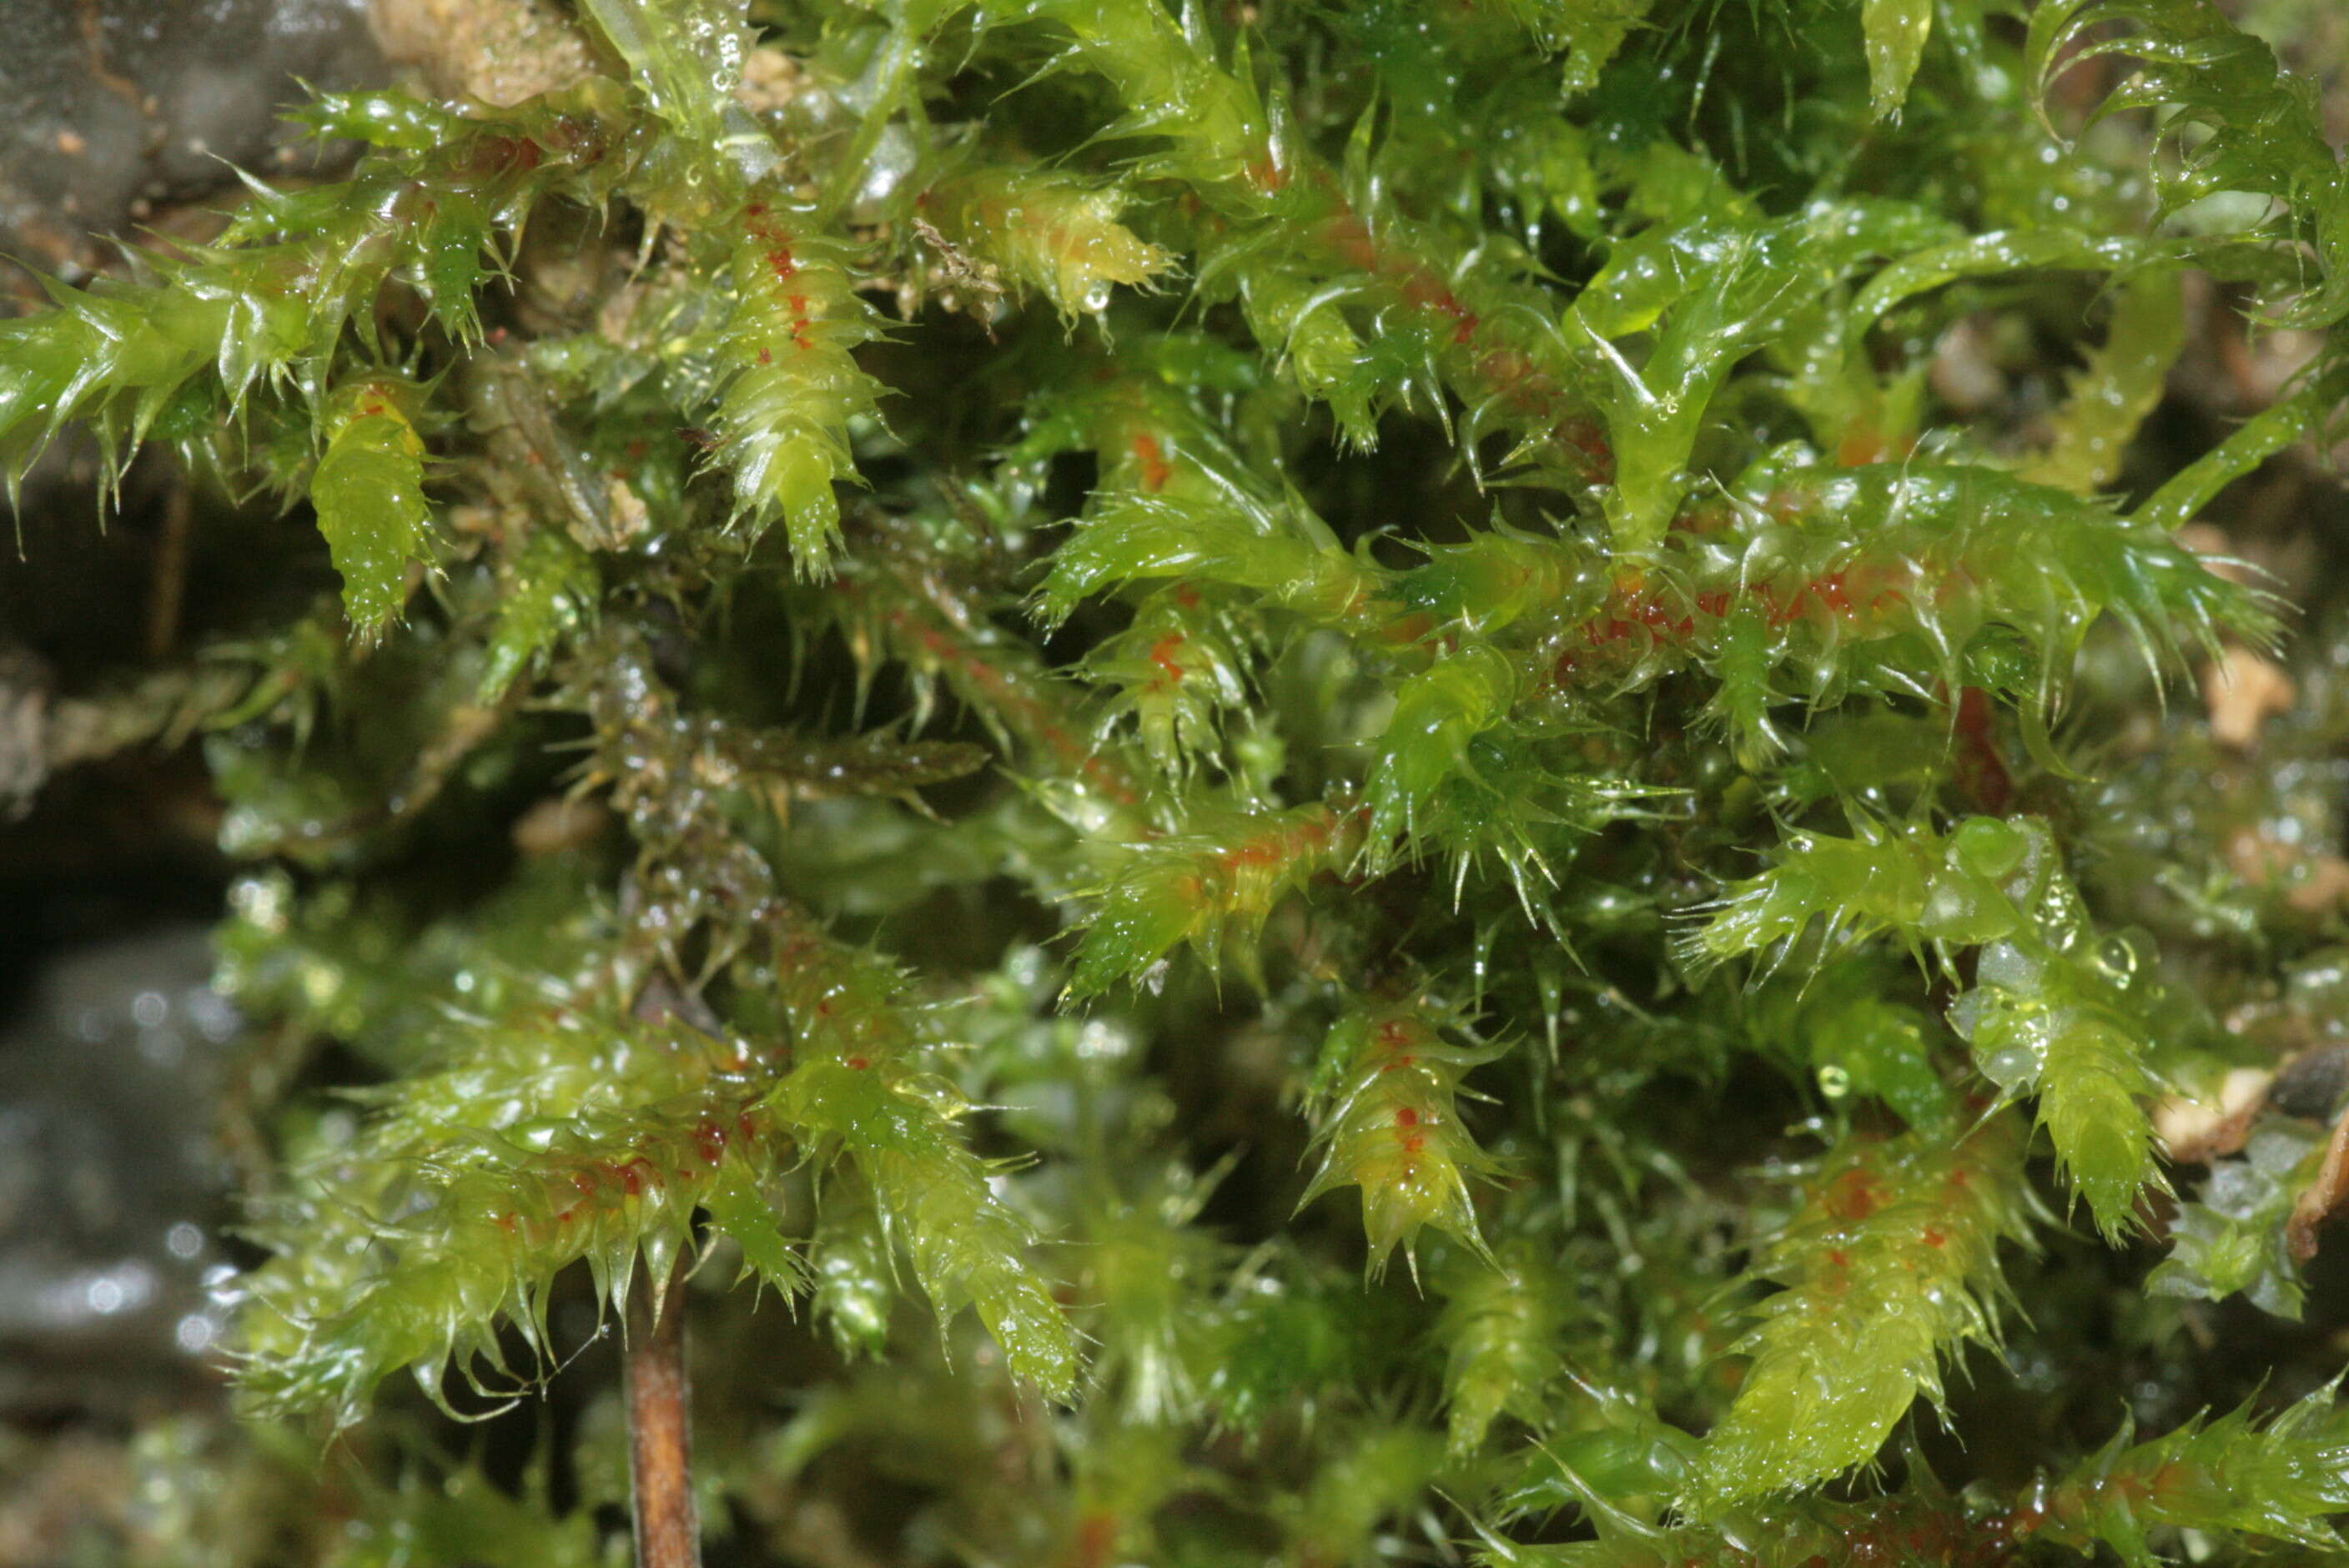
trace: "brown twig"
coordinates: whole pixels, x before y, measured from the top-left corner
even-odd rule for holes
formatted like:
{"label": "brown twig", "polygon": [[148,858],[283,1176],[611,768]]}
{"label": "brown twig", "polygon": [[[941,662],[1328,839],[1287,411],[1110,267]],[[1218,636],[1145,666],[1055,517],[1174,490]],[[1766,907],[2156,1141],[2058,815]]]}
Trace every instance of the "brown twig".
{"label": "brown twig", "polygon": [[638,1568],[699,1568],[698,1527],[692,1487],[683,1284],[679,1275],[663,1292],[649,1286],[631,1293],[625,1376],[629,1420],[636,1558]]}
{"label": "brown twig", "polygon": [[162,531],[152,568],[147,633],[147,652],[150,659],[160,660],[170,654],[178,637],[187,579],[193,498],[189,480],[177,475],[165,500]]}

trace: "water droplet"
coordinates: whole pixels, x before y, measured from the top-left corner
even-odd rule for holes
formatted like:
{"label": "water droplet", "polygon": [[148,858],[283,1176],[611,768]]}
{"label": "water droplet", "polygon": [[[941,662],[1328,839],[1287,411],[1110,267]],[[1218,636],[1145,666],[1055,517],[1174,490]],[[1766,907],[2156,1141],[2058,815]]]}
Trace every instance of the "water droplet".
{"label": "water droplet", "polygon": [[1851,1084],[1849,1071],[1838,1065],[1829,1064],[1819,1068],[1816,1076],[1820,1091],[1830,1099],[1839,1099],[1850,1093]]}
{"label": "water droplet", "polygon": [[2002,1087],[2010,1088],[2035,1081],[2044,1066],[2041,1053],[2028,1045],[2018,1045],[1997,1050],[1981,1064],[1985,1076]]}
{"label": "water droplet", "polygon": [[2126,986],[2135,978],[2138,965],[2137,957],[2131,944],[2123,936],[2108,936],[2098,944],[2095,960],[2097,967],[2115,983]]}
{"label": "water droplet", "polygon": [[1096,280],[1087,287],[1082,297],[1083,307],[1088,313],[1098,314],[1105,309],[1111,298],[1111,286],[1107,282]]}

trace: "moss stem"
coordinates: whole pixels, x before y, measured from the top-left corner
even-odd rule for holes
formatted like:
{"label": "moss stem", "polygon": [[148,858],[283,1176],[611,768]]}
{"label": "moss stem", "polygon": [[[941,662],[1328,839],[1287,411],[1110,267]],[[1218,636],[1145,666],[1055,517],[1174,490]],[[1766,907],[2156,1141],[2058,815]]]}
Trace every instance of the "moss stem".
{"label": "moss stem", "polygon": [[662,1292],[647,1289],[631,1294],[625,1373],[629,1421],[636,1559],[638,1568],[699,1568],[698,1525],[692,1487],[683,1280],[678,1276]]}

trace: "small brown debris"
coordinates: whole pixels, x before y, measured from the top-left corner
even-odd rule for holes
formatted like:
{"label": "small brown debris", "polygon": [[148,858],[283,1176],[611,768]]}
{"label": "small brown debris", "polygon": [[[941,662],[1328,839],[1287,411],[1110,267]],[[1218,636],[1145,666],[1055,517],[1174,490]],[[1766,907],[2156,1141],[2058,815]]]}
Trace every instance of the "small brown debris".
{"label": "small brown debris", "polygon": [[2286,903],[2295,911],[2306,914],[2318,914],[2349,902],[2349,861],[2334,855],[2308,856],[2304,878],[2286,894]]}
{"label": "small brown debris", "polygon": [[2230,869],[2244,882],[2269,892],[2282,890],[2287,905],[2303,914],[2317,914],[2349,902],[2349,861],[2330,853],[2312,853],[2282,842],[2251,827],[2238,829],[2226,839],[2223,851]]}
{"label": "small brown debris", "polygon": [[2230,1070],[2220,1084],[2216,1102],[2178,1095],[2162,1099],[2153,1109],[2153,1125],[2168,1156],[2173,1162],[2205,1162],[2239,1152],[2248,1139],[2251,1123],[2267,1104],[2273,1075],[2261,1069],[2244,1068]]}
{"label": "small brown debris", "polygon": [[1934,394],[1961,417],[1979,414],[1999,404],[2009,393],[2008,379],[1995,362],[1993,348],[1982,328],[1970,317],[1954,323],[1941,336],[1927,374]]}
{"label": "small brown debris", "polygon": [[611,822],[610,814],[601,805],[590,799],[556,796],[539,800],[517,817],[510,831],[515,849],[523,855],[535,858],[587,847],[602,836]]}
{"label": "small brown debris", "polygon": [[755,113],[767,114],[783,109],[802,90],[805,76],[798,62],[780,48],[763,45],[750,51],[744,62],[742,76],[735,94],[736,99]]}
{"label": "small brown debris", "polygon": [[509,108],[535,95],[566,87],[597,70],[595,49],[585,29],[552,0],[375,0],[371,9],[375,33],[386,57],[396,64],[416,67],[437,94],[473,98],[493,108]]}
{"label": "small brown debris", "polygon": [[2298,1197],[2286,1230],[2287,1243],[2293,1258],[2304,1264],[2319,1250],[2318,1229],[2349,1196],[2349,1112],[2336,1121],[2317,1179]]}
{"label": "small brown debris", "polygon": [[2200,683],[2213,737],[2222,744],[2245,752],[2255,748],[2267,717],[2289,711],[2298,697],[2295,685],[2282,668],[2253,650],[2239,645],[2228,648],[2220,658],[2203,665]]}
{"label": "small brown debris", "polygon": [[609,486],[611,536],[625,545],[645,535],[652,527],[648,505],[624,478],[616,475],[611,479]]}

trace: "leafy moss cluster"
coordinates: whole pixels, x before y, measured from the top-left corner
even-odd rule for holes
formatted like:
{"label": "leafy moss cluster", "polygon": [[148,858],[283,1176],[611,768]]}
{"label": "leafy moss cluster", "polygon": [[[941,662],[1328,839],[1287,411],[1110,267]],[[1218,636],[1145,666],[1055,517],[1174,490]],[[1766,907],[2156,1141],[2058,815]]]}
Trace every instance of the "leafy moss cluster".
{"label": "leafy moss cluster", "polygon": [[[287,507],[285,573],[329,561],[341,590],[208,648],[171,717],[201,729],[242,879],[221,939],[224,981],[288,1060],[335,1044],[363,1114],[283,1099],[232,1355],[253,1418],[320,1417],[376,1466],[321,1482],[274,1439],[152,1459],[192,1538],[330,1484],[347,1525],[300,1548],[335,1561],[589,1561],[613,1482],[609,1427],[547,1436],[564,1501],[365,1444],[390,1378],[468,1418],[526,1394],[643,1292],[692,1268],[708,1512],[752,1561],[1320,1564],[1440,1558],[1598,1566],[2230,1560],[2269,1542],[2348,1562],[2349,1429],[2316,1343],[2222,1300],[2297,1317],[2320,1224],[2349,1179],[2325,1063],[2349,1016],[2336,950],[2349,886],[2335,752],[2349,728],[2321,573],[2268,585],[2195,545],[2224,489],[2325,425],[2349,389],[2349,183],[2312,92],[2209,0],[1278,0],[1169,10],[1158,0],[579,0],[607,75],[497,111],[376,93],[316,101],[308,122],[367,147],[345,181],[250,197],[219,237],[0,326],[0,453],[18,466],[70,422]],[[2299,343],[2304,363],[2271,404],[2218,438],[2151,435],[2193,297]],[[2300,686],[2249,739],[2162,687],[2199,665],[2271,678],[2290,609]]]}

